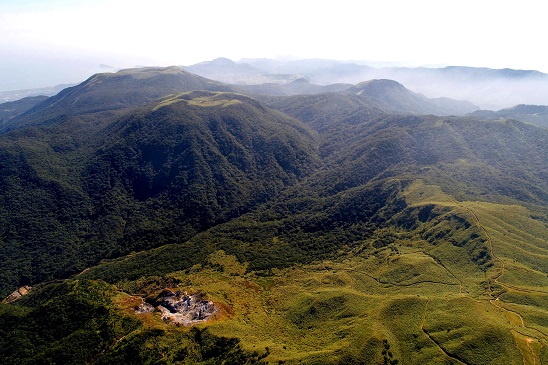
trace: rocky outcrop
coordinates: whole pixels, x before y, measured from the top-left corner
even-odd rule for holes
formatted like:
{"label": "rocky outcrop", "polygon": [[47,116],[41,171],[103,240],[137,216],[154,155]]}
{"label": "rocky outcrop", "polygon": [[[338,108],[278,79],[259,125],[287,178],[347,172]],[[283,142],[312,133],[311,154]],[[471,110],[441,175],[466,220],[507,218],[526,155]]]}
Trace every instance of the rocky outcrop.
{"label": "rocky outcrop", "polygon": [[149,313],[157,309],[160,313],[164,321],[180,325],[188,326],[208,320],[213,315],[217,312],[217,308],[213,302],[209,300],[205,300],[200,293],[190,295],[186,292],[178,291],[164,290],[156,299],[152,304],[144,302],[141,306],[135,308],[136,313],[140,314],[145,313]]}
{"label": "rocky outcrop", "polygon": [[150,313],[154,311],[155,309],[155,307],[150,304],[143,301],[143,303],[139,306],[135,308],[135,312],[138,314]]}

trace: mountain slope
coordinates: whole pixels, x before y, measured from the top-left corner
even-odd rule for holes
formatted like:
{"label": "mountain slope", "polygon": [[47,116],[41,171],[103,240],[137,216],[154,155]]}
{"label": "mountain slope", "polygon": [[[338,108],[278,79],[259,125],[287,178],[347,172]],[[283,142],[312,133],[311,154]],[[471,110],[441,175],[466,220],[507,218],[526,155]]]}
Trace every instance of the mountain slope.
{"label": "mountain slope", "polygon": [[542,105],[525,105],[521,104],[510,108],[502,109],[498,111],[479,110],[470,114],[473,116],[485,119],[495,119],[504,118],[515,119],[524,122],[531,123],[548,128],[548,106]]}
{"label": "mountain slope", "polygon": [[4,124],[9,120],[22,113],[25,112],[46,99],[47,99],[47,96],[34,96],[32,97],[26,97],[19,100],[4,103],[0,104],[0,125]]}
{"label": "mountain slope", "polygon": [[366,99],[350,93],[323,93],[315,95],[297,95],[289,97],[285,97],[265,98],[265,103],[272,107],[296,118],[309,125],[320,133],[327,136],[341,132],[339,127],[349,124],[358,124],[386,114],[383,110],[378,108],[376,104]]}
{"label": "mountain slope", "polygon": [[370,80],[358,84],[345,91],[367,99],[376,104],[377,107],[387,112],[398,113],[424,114],[447,115],[460,115],[468,113],[479,108],[469,102],[452,100],[447,98],[429,99],[422,95],[414,93],[408,90],[402,85],[395,81],[389,80]]}
{"label": "mountain slope", "polygon": [[[470,281],[470,290],[480,293],[484,273],[496,267],[496,258],[489,248],[489,238],[477,224],[476,219],[459,201],[474,200],[507,202],[511,204],[526,204],[542,213],[548,199],[546,181],[546,160],[539,157],[546,154],[546,133],[544,129],[517,122],[479,122],[463,118],[450,118],[382,115],[370,120],[335,125],[343,131],[336,136],[327,130],[324,141],[324,164],[318,170],[255,211],[195,237],[185,244],[169,246],[91,270],[88,275],[115,282],[125,278],[133,280],[141,276],[188,269],[216,249],[221,249],[235,256],[254,270],[268,270],[274,267],[285,267],[293,263],[335,258],[354,249],[359,251],[365,241],[378,250],[409,237],[409,247],[415,247],[417,236],[438,248],[427,252],[452,272],[461,271],[461,281]],[[418,182],[440,189],[433,198],[428,190],[422,193],[407,193]],[[543,270],[541,261],[536,261],[535,270]],[[146,266],[145,262],[164,263]],[[490,136],[490,145],[482,138]],[[466,278],[472,272],[479,277]],[[206,246],[210,251],[200,252]]]}
{"label": "mountain slope", "polygon": [[[515,206],[470,204],[456,201],[435,187],[416,182],[389,181],[360,189],[350,189],[326,199],[302,195],[279,201],[269,208],[218,227],[184,244],[167,246],[96,267],[83,274],[81,278],[99,278],[118,283],[118,288],[142,287],[143,277],[163,275],[180,280],[179,290],[197,290],[207,293],[210,299],[228,308],[228,318],[205,324],[216,336],[239,337],[245,350],[269,349],[268,364],[280,361],[335,364],[355,362],[376,363],[386,358],[412,364],[441,363],[458,360],[464,363],[489,364],[495,359],[499,364],[533,363],[523,349],[529,343],[537,363],[545,357],[545,298],[547,285],[543,257],[548,236],[542,222],[532,217],[533,212],[525,210],[517,212]],[[525,226],[532,230],[528,238],[536,248],[525,247],[517,251],[504,235],[521,236]],[[490,218],[489,210],[498,212],[495,219]],[[197,258],[202,266],[190,266]],[[535,285],[524,277],[533,277]],[[295,259],[302,264],[290,265]],[[303,192],[302,186],[295,191]]]}
{"label": "mountain slope", "polygon": [[[269,106],[242,94],[203,90],[171,93],[133,105],[131,100],[118,109],[95,112],[79,102],[77,94],[96,100],[103,98],[98,88],[89,95],[83,89],[58,100],[60,107],[49,104],[43,108],[58,116],[0,135],[0,253],[0,279],[4,295],[22,284],[32,284],[31,292],[11,304],[0,304],[0,352],[14,363],[192,363],[419,364],[538,364],[548,361],[548,266],[548,184],[548,129],[516,121],[414,114],[434,105],[390,81],[383,80],[357,85],[353,91],[284,97],[261,97]],[[165,298],[187,296],[203,298],[216,314],[191,328],[170,323],[170,316],[189,303],[165,304]],[[64,117],[62,103],[79,106]],[[65,281],[44,282],[74,275]],[[120,86],[109,85],[106,95]],[[115,79],[123,85],[127,78]]]}
{"label": "mountain slope", "polygon": [[[374,363],[396,360],[412,364],[459,362],[469,364],[489,364],[538,363],[546,358],[546,316],[548,232],[546,228],[546,159],[545,129],[517,122],[479,122],[475,119],[381,115],[358,122],[354,119],[323,127],[343,130],[336,138],[325,128],[324,143],[331,143],[321,168],[258,209],[194,237],[185,243],[165,246],[91,268],[80,278],[105,280],[128,288],[155,274],[181,279],[180,287],[207,292],[212,300],[229,307],[229,319],[205,325],[217,335],[240,338],[244,349],[270,348],[266,358],[271,364],[279,361],[336,364],[357,362]],[[486,201],[508,201],[511,205],[486,203]],[[528,200],[529,209],[519,205]]]}
{"label": "mountain slope", "polygon": [[58,94],[37,105],[27,112],[11,120],[0,128],[0,133],[25,126],[59,122],[71,118],[89,116],[85,119],[96,122],[97,119],[112,120],[112,115],[116,116],[130,108],[149,102],[169,94],[177,94],[181,92],[196,90],[229,91],[235,90],[229,86],[194,75],[174,66],[163,68],[143,68],[122,70],[115,73],[96,74],[81,84],[63,90]]}
{"label": "mountain slope", "polygon": [[22,129],[6,134],[1,139],[0,177],[4,188],[0,194],[1,254],[6,258],[0,265],[3,293],[11,287],[65,276],[101,259],[172,242],[184,241],[200,231],[236,216],[279,193],[285,187],[310,172],[317,163],[315,137],[308,129],[295,120],[265,107],[252,99],[236,94],[198,92],[169,97],[129,113],[83,141],[78,130],[67,130],[64,125]]}
{"label": "mountain slope", "polygon": [[429,180],[457,197],[465,199],[512,199],[544,205],[548,200],[546,158],[548,154],[546,143],[548,136],[545,129],[515,121],[479,121],[465,118],[405,117],[383,116],[363,124],[351,125],[337,135],[332,135],[328,143],[333,151],[331,165],[337,166],[339,179],[344,186],[354,186],[371,179],[398,175],[403,173]]}

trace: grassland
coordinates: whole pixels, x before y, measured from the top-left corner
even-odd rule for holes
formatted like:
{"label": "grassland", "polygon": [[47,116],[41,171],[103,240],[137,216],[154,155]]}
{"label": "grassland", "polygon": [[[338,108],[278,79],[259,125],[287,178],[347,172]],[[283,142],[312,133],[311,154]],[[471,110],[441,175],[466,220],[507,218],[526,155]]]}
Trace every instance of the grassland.
{"label": "grassland", "polygon": [[[199,97],[192,97],[193,93],[188,92],[184,92],[176,95],[169,95],[163,98],[161,102],[157,105],[152,108],[152,111],[156,111],[161,108],[165,107],[178,102],[185,102],[189,105],[204,107],[214,107],[218,106],[225,107],[232,105],[241,104],[243,103],[239,100],[235,99],[230,95],[234,95],[220,92]],[[225,98],[222,98],[224,94]]]}
{"label": "grassland", "polygon": [[[181,281],[180,288],[192,292],[203,292],[223,309],[218,318],[204,325],[216,336],[240,338],[243,348],[249,351],[269,351],[268,362],[325,364],[330,363],[346,363],[360,360],[369,363],[381,363],[387,354],[384,343],[390,344],[390,361],[404,363],[442,363],[455,359],[467,364],[494,363],[516,363],[520,361],[520,353],[516,347],[504,313],[485,300],[478,300],[459,293],[458,286],[450,282],[451,276],[439,278],[434,274],[426,274],[424,280],[402,286],[380,281],[375,277],[383,271],[384,261],[356,257],[336,262],[328,262],[276,271],[275,275],[265,278],[252,274],[234,275],[207,267],[173,275]],[[166,327],[157,314],[138,315],[149,325],[155,327]],[[405,255],[408,259],[402,270],[416,254]],[[419,263],[425,261],[419,256]]]}
{"label": "grassland", "polygon": [[[359,363],[422,364],[540,364],[547,361],[548,335],[548,296],[546,292],[546,264],[543,260],[548,241],[538,213],[522,207],[474,202],[458,202],[435,187],[417,181],[404,192],[410,210],[427,207],[462,215],[482,234],[491,253],[491,264],[481,266],[462,259],[465,248],[445,242],[433,245],[425,239],[407,235],[395,228],[377,231],[379,237],[388,233],[399,238],[386,246],[374,248],[375,237],[339,258],[281,269],[273,269],[271,275],[264,276],[246,270],[246,264],[238,262],[235,257],[219,251],[209,256],[207,265],[169,274],[179,282],[178,287],[191,292],[201,292],[222,308],[216,319],[199,326],[220,337],[240,338],[243,350],[269,354],[263,361],[270,363],[343,364]],[[118,303],[130,316],[137,316],[150,327],[167,328],[156,313],[141,315],[132,314],[132,306],[139,298],[119,293]],[[189,331],[184,328],[172,328],[171,331]],[[431,222],[431,230],[440,228]],[[421,226],[424,234],[428,234],[428,229]]]}
{"label": "grassland", "polygon": [[[393,180],[390,184],[403,187],[399,194],[405,201],[401,208],[358,241],[325,258],[255,270],[251,264],[223,250],[216,240],[220,231],[212,230],[193,243],[171,245],[135,254],[91,268],[66,283],[69,292],[84,285],[97,286],[110,298],[86,299],[98,311],[105,314],[100,327],[92,319],[84,324],[85,330],[101,334],[94,351],[78,355],[97,363],[125,364],[135,355],[144,363],[204,363],[335,364],[548,364],[548,305],[546,253],[548,246],[544,208],[457,200],[437,187],[418,180],[406,183]],[[159,312],[136,314],[134,308],[167,288],[202,294],[219,308],[214,318],[191,328],[164,323]],[[8,335],[28,336],[25,317],[39,313],[35,308],[49,308],[47,299],[33,299],[32,295],[20,305],[2,307],[4,321],[16,321],[26,332],[6,328]],[[248,216],[245,227],[236,238],[251,251],[261,246],[267,258],[273,253],[267,245],[290,249],[292,245],[282,246],[284,239],[275,237],[266,242],[260,227]],[[55,343],[55,352],[40,352],[48,343],[36,348],[37,356],[52,358],[69,347],[73,333]],[[67,307],[62,297],[51,294],[60,309]],[[73,301],[88,298],[87,294],[79,290]],[[42,300],[47,303],[27,308],[24,304]],[[110,325],[121,329],[105,331]],[[151,268],[158,268],[158,272],[150,274]]]}

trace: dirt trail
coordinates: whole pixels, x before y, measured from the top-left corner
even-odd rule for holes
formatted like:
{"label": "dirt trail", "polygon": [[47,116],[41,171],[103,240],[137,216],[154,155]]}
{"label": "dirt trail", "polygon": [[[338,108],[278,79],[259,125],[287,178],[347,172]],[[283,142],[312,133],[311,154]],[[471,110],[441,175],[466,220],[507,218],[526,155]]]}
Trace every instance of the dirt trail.
{"label": "dirt trail", "polygon": [[490,300],[490,303],[502,311],[506,311],[515,315],[518,317],[521,323],[522,328],[526,328],[525,323],[523,318],[519,313],[508,309],[498,305],[495,302],[499,300],[500,294],[496,299],[492,300]]}
{"label": "dirt trail", "polygon": [[430,299],[426,301],[425,309],[423,315],[422,322],[421,320],[420,330],[424,332],[424,330],[423,329],[427,314],[428,308],[428,306],[431,300]]}
{"label": "dirt trail", "polygon": [[442,353],[452,360],[456,361],[459,364],[468,365],[468,364],[457,357],[456,356],[449,353],[442,347],[441,347],[440,343],[433,338],[424,328],[424,327],[426,320],[428,308],[428,306],[431,300],[429,299],[426,303],[424,312],[420,327],[419,327],[422,332],[431,340]]}
{"label": "dirt trail", "polygon": [[[488,281],[490,294],[493,295],[493,291],[491,287],[491,282],[499,285],[505,288],[511,288],[512,290],[524,292],[537,292],[536,290],[522,288],[515,286],[499,282],[500,277],[504,274],[505,269],[505,265],[504,261],[497,257],[494,252],[493,243],[492,239],[486,229],[481,223],[475,212],[471,209],[458,203],[451,196],[451,200],[460,207],[468,211],[474,218],[478,227],[482,230],[487,238],[489,252],[494,262],[499,262],[501,266],[500,272],[490,279]],[[488,302],[502,312],[507,312],[517,316],[521,323],[521,327],[527,329],[523,317],[517,312],[505,308],[495,303],[499,300],[500,294],[495,298],[493,298]],[[537,364],[535,353],[533,349],[530,345],[534,340],[538,340],[537,338],[533,338],[522,334],[522,335],[526,337],[526,342],[527,348],[530,352],[533,360],[532,364],[535,365]],[[522,356],[524,365],[527,365],[528,362],[525,355],[522,352],[518,345],[518,338],[512,333],[516,341],[516,345]],[[544,292],[538,291],[538,292],[547,294]],[[507,315],[508,320],[512,323]]]}
{"label": "dirt trail", "polygon": [[75,275],[78,276],[79,276],[85,273],[90,270],[90,267],[86,268],[79,273]]}
{"label": "dirt trail", "polygon": [[534,351],[530,345],[532,343],[533,339],[531,338],[527,338],[526,341],[527,347],[531,353],[533,360],[533,365],[536,365],[536,357]]}

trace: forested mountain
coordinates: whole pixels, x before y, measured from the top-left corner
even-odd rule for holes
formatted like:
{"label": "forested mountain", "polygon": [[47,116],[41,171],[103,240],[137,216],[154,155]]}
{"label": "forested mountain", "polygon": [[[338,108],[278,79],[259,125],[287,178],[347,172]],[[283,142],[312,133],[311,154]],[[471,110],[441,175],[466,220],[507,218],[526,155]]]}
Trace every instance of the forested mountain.
{"label": "forested mountain", "polygon": [[370,80],[358,84],[353,87],[346,90],[346,92],[353,93],[359,96],[367,99],[373,102],[380,108],[388,112],[397,113],[426,114],[447,115],[454,114],[459,115],[479,109],[470,102],[462,101],[461,102],[445,98],[429,99],[419,94],[413,93],[397,82],[390,80]]}
{"label": "forested mountain", "polygon": [[32,97],[27,97],[11,102],[7,102],[0,104],[0,125],[2,125],[11,119],[22,113],[27,111],[33,107],[37,104],[47,99],[47,96],[36,96]]}
{"label": "forested mountain", "polygon": [[341,84],[312,88],[308,92],[286,93],[289,97],[280,98],[263,96],[266,95],[284,95],[283,93],[260,91],[267,85],[261,85],[257,87],[248,87],[244,89],[254,94],[263,101],[295,116],[299,114],[299,109],[306,110],[306,113],[312,113],[315,118],[309,118],[302,116],[306,119],[311,119],[311,123],[317,124],[324,120],[342,119],[337,114],[342,111],[345,116],[348,107],[355,109],[358,114],[382,112],[396,114],[408,114],[463,115],[479,109],[474,105],[465,101],[460,101],[444,98],[430,99],[406,89],[403,85],[391,80],[371,80],[351,86]]}
{"label": "forested mountain", "polygon": [[531,123],[548,128],[548,106],[544,105],[525,105],[521,104],[512,107],[503,109],[496,111],[482,110],[478,110],[470,114],[481,119],[502,119],[500,118],[515,119],[524,122]]}
{"label": "forested mountain", "polygon": [[96,74],[81,84],[67,88],[19,116],[2,125],[0,132],[16,129],[22,126],[55,123],[78,117],[94,124],[103,124],[128,109],[170,94],[176,94],[182,92],[196,90],[233,91],[232,87],[221,83],[212,81],[184,71],[177,67],[157,68],[150,68],[130,69],[112,73]]}
{"label": "forested mountain", "polygon": [[310,173],[318,163],[315,135],[299,122],[241,95],[203,91],[169,96],[123,115],[102,130],[84,136],[80,135],[82,128],[70,128],[64,123],[42,127],[25,128],[4,134],[1,139],[0,175],[3,183],[1,198],[2,255],[8,259],[2,262],[2,294],[14,286],[64,276],[78,271],[102,258],[115,256],[171,242],[183,241],[200,231],[239,215],[280,192],[283,187]]}
{"label": "forested mountain", "polygon": [[[539,126],[480,113],[460,117],[476,108],[469,103],[423,97],[390,80],[372,80],[353,85],[317,86],[303,79],[284,86],[245,87],[221,84],[173,67],[124,70],[113,74],[100,74],[39,103],[21,103],[20,113],[3,122],[0,143],[0,292],[4,296],[23,286],[0,306],[0,350],[3,362],[13,364],[62,363],[80,364],[170,363],[445,364],[537,364],[548,361],[547,307],[548,290],[548,129]],[[214,314],[206,321],[200,311],[188,314],[195,297]],[[170,319],[184,312],[192,328]],[[253,70],[228,63],[226,67],[236,73]]]}

